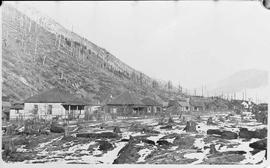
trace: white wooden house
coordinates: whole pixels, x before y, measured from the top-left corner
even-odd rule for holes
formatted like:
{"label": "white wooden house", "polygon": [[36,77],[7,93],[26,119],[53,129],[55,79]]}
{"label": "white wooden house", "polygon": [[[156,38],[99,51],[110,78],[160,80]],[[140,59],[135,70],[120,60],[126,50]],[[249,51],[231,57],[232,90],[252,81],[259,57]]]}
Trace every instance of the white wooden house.
{"label": "white wooden house", "polygon": [[29,118],[36,117],[46,119],[52,119],[53,117],[62,118],[62,119],[67,118],[73,119],[80,118],[84,118],[84,108],[85,104],[84,101],[78,98],[66,91],[58,88],[53,88],[55,89],[52,89],[31,97],[25,100],[24,109],[24,118]]}

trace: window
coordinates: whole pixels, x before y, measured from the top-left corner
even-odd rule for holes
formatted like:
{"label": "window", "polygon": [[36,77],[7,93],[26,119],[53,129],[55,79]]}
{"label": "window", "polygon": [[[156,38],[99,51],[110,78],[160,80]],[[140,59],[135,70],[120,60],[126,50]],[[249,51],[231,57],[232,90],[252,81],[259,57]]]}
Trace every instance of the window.
{"label": "window", "polygon": [[35,115],[36,114],[38,113],[38,105],[35,104],[34,107],[33,111]]}
{"label": "window", "polygon": [[47,114],[52,114],[52,105],[48,105],[47,112]]}

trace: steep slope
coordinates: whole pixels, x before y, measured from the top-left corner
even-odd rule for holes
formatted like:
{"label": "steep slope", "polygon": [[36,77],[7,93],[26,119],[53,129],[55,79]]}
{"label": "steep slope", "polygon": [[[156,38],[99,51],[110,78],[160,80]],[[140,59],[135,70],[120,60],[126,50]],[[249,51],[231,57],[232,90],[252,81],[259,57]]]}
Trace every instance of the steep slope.
{"label": "steep slope", "polygon": [[[52,20],[39,14],[32,14],[26,10],[19,10],[10,5],[5,4],[2,9],[2,78],[2,90],[3,96],[18,100],[23,100],[32,95],[45,90],[58,86],[66,89],[73,93],[77,93],[87,100],[101,101],[106,98],[108,94],[117,95],[126,90],[134,91],[139,97],[149,96],[161,100],[160,95],[162,95],[162,99],[166,99],[170,96],[174,95],[174,92],[165,90],[163,84],[130,67],[105,50],[97,46],[86,39],[72,32],[70,32],[63,27]],[[20,11],[26,11],[27,16]]]}

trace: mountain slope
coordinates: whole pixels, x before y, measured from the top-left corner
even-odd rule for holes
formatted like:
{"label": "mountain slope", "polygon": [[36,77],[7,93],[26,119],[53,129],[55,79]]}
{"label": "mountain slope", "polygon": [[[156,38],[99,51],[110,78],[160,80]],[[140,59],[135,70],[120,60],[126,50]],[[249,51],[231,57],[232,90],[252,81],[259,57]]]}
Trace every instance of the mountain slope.
{"label": "mountain slope", "polygon": [[[134,91],[139,97],[149,96],[161,101],[161,97],[165,99],[173,94],[163,89],[165,85],[158,81],[153,88],[155,80],[140,72],[134,69],[122,62],[103,48],[97,46],[86,39],[74,33],[69,31],[51,19],[38,14],[32,14],[27,10],[19,10],[10,5],[6,4],[2,8],[2,68],[2,90],[3,96],[18,100],[23,100],[39,92],[58,86],[66,89],[73,93],[77,93],[87,100],[101,101],[106,98],[108,94],[117,95],[126,90]],[[25,11],[24,15],[21,11]]]}
{"label": "mountain slope", "polygon": [[248,69],[250,70],[244,70],[237,72],[233,74],[227,78],[218,82],[215,89],[214,88],[215,91],[232,92],[238,92],[244,89],[253,89],[263,87],[268,85],[268,73],[267,71],[252,69]]}
{"label": "mountain slope", "polygon": [[268,71],[253,69],[249,69],[245,70],[239,71],[222,80],[207,86],[209,93],[213,95],[221,95],[222,93],[226,95],[230,95],[230,97],[234,96],[239,99],[243,99],[243,98],[247,99],[251,98],[254,101],[259,102],[263,102],[267,101],[268,97],[268,89],[269,91],[268,82]]}

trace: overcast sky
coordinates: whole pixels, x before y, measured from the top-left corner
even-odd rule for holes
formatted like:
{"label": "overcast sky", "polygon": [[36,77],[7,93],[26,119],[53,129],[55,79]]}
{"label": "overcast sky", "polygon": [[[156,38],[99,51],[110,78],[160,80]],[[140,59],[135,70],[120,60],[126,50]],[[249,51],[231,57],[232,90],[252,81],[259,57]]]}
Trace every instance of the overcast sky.
{"label": "overcast sky", "polygon": [[73,27],[73,31],[87,38],[91,41],[104,48],[129,65],[139,70],[152,77],[165,80],[172,80],[174,84],[181,83],[184,87],[191,88],[215,82],[228,76],[240,70],[253,68],[260,69],[269,69],[270,21],[270,11],[265,9],[257,2],[247,1],[243,2],[239,1],[216,2],[212,1],[178,2],[173,1],[167,2],[130,2],[126,1],[122,2],[86,2],[28,2],[27,4],[33,6],[69,29]]}

